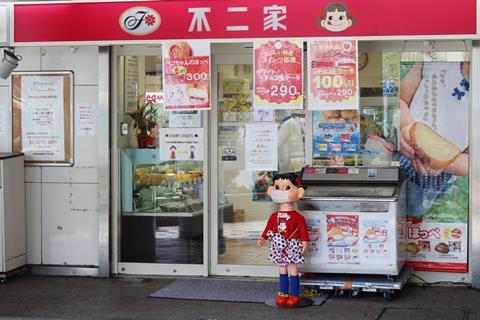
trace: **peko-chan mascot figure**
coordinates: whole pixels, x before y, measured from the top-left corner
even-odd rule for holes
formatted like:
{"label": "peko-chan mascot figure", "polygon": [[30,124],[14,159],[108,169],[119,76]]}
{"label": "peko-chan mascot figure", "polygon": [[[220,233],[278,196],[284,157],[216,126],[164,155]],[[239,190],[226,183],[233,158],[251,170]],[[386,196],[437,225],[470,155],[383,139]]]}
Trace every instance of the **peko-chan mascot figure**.
{"label": "peko-chan mascot figure", "polygon": [[264,246],[266,239],[270,240],[270,244],[269,260],[279,265],[280,281],[280,290],[275,304],[280,307],[296,307],[301,300],[299,290],[300,285],[297,265],[304,262],[303,252],[306,252],[308,244],[308,232],[306,223],[304,218],[301,214],[294,210],[294,204],[304,196],[304,190],[301,186],[301,180],[293,173],[286,173],[284,174],[276,174],[273,178],[273,186],[268,187],[268,194],[274,202],[279,203],[279,210],[273,213],[269,218],[265,229],[258,241],[259,248]]}

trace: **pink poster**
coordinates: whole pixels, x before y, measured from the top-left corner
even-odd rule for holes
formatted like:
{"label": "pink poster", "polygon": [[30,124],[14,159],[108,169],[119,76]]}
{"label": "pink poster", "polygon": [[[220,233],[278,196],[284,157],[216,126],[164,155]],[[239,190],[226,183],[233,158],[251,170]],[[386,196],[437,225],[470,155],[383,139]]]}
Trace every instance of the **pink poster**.
{"label": "pink poster", "polygon": [[358,109],[359,105],[358,94],[357,50],[357,42],[354,40],[327,40],[325,41],[314,41],[308,42],[308,83],[309,89],[308,108],[311,110],[328,110],[351,109]]}
{"label": "pink poster", "polygon": [[255,94],[254,101],[254,105],[255,109],[268,107],[274,109],[303,109],[303,41],[299,40],[258,40],[254,42],[254,90]]}
{"label": "pink poster", "polygon": [[210,43],[206,41],[191,40],[193,41],[168,41],[163,43],[163,76],[164,98],[164,110],[205,110],[210,109]]}

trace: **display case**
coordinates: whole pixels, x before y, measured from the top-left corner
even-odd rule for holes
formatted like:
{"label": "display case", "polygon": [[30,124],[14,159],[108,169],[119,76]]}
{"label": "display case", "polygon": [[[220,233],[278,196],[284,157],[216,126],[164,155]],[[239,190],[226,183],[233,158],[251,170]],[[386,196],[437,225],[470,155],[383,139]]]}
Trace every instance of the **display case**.
{"label": "display case", "polygon": [[124,149],[121,154],[122,164],[122,214],[141,215],[187,217],[191,217],[202,214],[203,210],[203,163],[199,161],[183,161],[179,160],[169,161],[160,161],[158,149]]}

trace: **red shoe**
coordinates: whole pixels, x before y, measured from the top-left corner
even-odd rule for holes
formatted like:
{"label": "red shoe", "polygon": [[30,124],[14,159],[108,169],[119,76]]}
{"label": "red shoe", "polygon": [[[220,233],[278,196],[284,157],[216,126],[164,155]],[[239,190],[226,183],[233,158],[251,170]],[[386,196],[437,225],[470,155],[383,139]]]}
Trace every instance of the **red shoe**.
{"label": "red shoe", "polygon": [[301,299],[299,296],[290,296],[286,302],[286,306],[291,308],[295,308],[299,303]]}
{"label": "red shoe", "polygon": [[276,305],[280,307],[282,307],[286,306],[287,302],[288,298],[289,300],[289,295],[284,293],[279,292],[278,296],[276,300]]}

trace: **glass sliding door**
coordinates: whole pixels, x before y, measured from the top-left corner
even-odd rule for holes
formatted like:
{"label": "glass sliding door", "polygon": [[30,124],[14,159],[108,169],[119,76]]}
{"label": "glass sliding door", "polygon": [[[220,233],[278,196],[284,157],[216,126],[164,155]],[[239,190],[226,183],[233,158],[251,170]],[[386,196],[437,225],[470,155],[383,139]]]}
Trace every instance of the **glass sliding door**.
{"label": "glass sliding door", "polygon": [[[164,111],[162,103],[154,99],[163,94],[161,47],[153,48],[136,48],[129,51],[125,46],[116,51],[116,115],[115,122],[119,129],[116,139],[118,175],[117,230],[118,273],[137,274],[206,274],[205,227],[208,189],[206,175],[206,161],[190,157],[186,160],[180,160],[180,147],[172,142],[167,146],[168,135],[176,132],[189,133],[202,136],[206,119],[205,111]],[[190,151],[206,154],[206,142],[195,145],[203,150]],[[147,110],[153,111],[141,114],[143,106]]]}
{"label": "glass sliding door", "polygon": [[[254,112],[252,105],[253,79],[252,54],[243,55],[216,56],[213,61],[215,65],[213,72],[215,93],[217,100],[212,121],[215,125],[212,129],[212,134],[215,138],[217,147],[212,154],[216,166],[214,170],[215,198],[220,218],[215,223],[216,234],[215,239],[217,243],[213,255],[213,272],[219,274],[246,275],[275,275],[276,268],[268,262],[268,247],[258,248],[257,241],[271,213],[276,209],[266,192],[274,173],[300,171],[305,164],[305,110],[267,110],[263,112]],[[262,171],[252,170],[246,162],[247,147],[245,137],[251,125],[273,126],[278,143],[278,171]]]}

